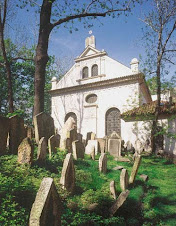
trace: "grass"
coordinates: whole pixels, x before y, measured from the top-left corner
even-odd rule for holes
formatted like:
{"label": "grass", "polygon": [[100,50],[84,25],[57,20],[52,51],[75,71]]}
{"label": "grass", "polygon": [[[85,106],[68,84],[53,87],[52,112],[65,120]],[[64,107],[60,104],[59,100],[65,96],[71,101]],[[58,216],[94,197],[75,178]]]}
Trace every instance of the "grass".
{"label": "grass", "polygon": [[[116,185],[117,194],[121,193],[120,184],[120,170],[113,170],[113,167],[120,165],[127,169],[130,175],[133,163],[114,161],[112,156],[108,156],[108,171],[106,175],[99,173],[98,168],[98,157],[97,155],[95,161],[91,160],[87,155],[84,160],[80,160],[74,161],[76,172],[76,187],[74,197],[62,189],[59,183],[63,163],[66,153],[59,151],[51,159],[47,158],[46,163],[40,166],[35,160],[31,167],[24,165],[24,166],[17,164],[17,156],[12,155],[0,156],[0,163],[0,225],[4,226],[9,225],[28,225],[30,210],[35,199],[36,193],[43,177],[50,177],[54,178],[55,184],[63,202],[62,225],[148,225],[176,225],[176,182],[175,178],[176,172],[175,166],[164,159],[155,157],[144,156],[134,184],[129,187],[130,193],[126,201],[118,211],[117,215],[112,218],[108,217],[108,208],[112,205],[113,200],[109,193],[109,187],[110,181],[114,180]],[[97,203],[98,205],[93,212],[86,210],[92,203]],[[149,178],[148,182],[143,182],[139,176],[141,174],[147,174]]]}

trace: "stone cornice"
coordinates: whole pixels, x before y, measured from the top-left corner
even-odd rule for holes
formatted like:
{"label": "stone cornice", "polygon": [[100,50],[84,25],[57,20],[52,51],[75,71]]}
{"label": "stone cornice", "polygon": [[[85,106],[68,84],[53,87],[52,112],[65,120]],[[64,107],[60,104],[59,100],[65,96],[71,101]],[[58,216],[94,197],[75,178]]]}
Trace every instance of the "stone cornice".
{"label": "stone cornice", "polygon": [[140,74],[137,74],[126,76],[116,78],[107,80],[99,81],[91,83],[84,84],[80,85],[74,86],[63,88],[52,90],[51,90],[48,92],[52,95],[59,94],[64,94],[71,93],[76,91],[77,92],[87,89],[91,89],[96,88],[107,86],[107,87],[110,86],[122,83],[124,84],[125,83],[132,82],[136,81],[141,82],[143,81],[144,83],[144,75],[142,73],[138,73]]}
{"label": "stone cornice", "polygon": [[75,59],[75,61],[76,63],[81,61],[93,58],[107,55],[108,54],[104,51],[105,52],[102,52],[90,55],[82,57],[79,58],[79,57]]}

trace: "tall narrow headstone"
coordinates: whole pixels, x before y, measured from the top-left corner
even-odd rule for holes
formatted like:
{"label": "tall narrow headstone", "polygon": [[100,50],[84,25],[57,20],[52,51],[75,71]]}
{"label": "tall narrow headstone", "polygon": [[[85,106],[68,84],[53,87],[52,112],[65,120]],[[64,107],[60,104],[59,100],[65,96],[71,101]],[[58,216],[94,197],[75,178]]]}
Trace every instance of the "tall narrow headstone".
{"label": "tall narrow headstone", "polygon": [[45,137],[42,137],[39,142],[38,146],[37,157],[38,161],[45,161],[47,152],[47,142]]}
{"label": "tall narrow headstone", "polygon": [[56,153],[57,152],[56,148],[59,148],[60,142],[60,135],[58,134],[56,135],[52,135],[48,140],[49,155],[51,156],[52,153]]}
{"label": "tall narrow headstone", "polygon": [[86,138],[86,146],[88,142],[88,140],[95,140],[96,134],[92,132],[88,132]]}
{"label": "tall narrow headstone", "polygon": [[30,213],[29,224],[29,226],[47,226],[51,225],[56,226],[61,226],[61,201],[56,189],[54,182],[52,178],[43,178],[40,187],[38,191]]}
{"label": "tall narrow headstone", "polygon": [[52,117],[49,114],[42,112],[40,113],[35,116],[34,115],[34,119],[33,122],[34,120],[35,137],[36,143],[38,144],[40,139],[43,137],[45,137],[47,141],[52,135],[54,135],[55,134],[54,121]]}
{"label": "tall narrow headstone", "polygon": [[105,174],[106,174],[107,170],[107,157],[105,153],[102,153],[99,159],[99,171]]}
{"label": "tall narrow headstone", "polygon": [[9,119],[5,117],[0,116],[0,155],[6,154],[5,153],[6,149],[7,141],[9,130]]}
{"label": "tall narrow headstone", "polygon": [[106,143],[105,145],[106,141],[106,140],[102,138],[96,138],[96,139],[98,142],[98,148],[100,151],[100,153],[105,153],[105,147]]}
{"label": "tall narrow headstone", "polygon": [[78,140],[74,141],[72,143],[73,156],[75,160],[76,159],[77,160],[79,158],[83,159],[84,158],[84,154],[85,150],[84,145]]}
{"label": "tall narrow headstone", "polygon": [[86,154],[90,154],[90,150],[92,149],[93,146],[95,149],[95,155],[99,154],[98,153],[98,141],[96,140],[88,140],[88,144],[87,144],[85,152]]}
{"label": "tall narrow headstone", "polygon": [[141,159],[141,155],[137,155],[135,158],[134,164],[132,170],[129,180],[129,182],[131,185],[134,181],[138,171],[139,165],[140,167]]}
{"label": "tall narrow headstone", "polygon": [[25,137],[19,146],[18,149],[18,163],[23,164],[31,164],[33,160],[34,148],[30,139],[31,138],[26,137],[26,139]]}
{"label": "tall narrow headstone", "polygon": [[117,157],[121,156],[121,139],[119,135],[115,132],[114,131],[111,135],[109,140],[108,141],[108,150],[110,154],[111,155],[115,157]]}
{"label": "tall narrow headstone", "polygon": [[115,200],[116,200],[116,192],[115,185],[115,181],[114,180],[110,182],[110,193]]}
{"label": "tall narrow headstone", "polygon": [[123,204],[127,198],[129,194],[129,190],[127,190],[122,192],[121,192],[119,196],[112,206],[109,211],[111,218]]}
{"label": "tall narrow headstone", "polygon": [[124,191],[128,188],[129,179],[128,172],[126,169],[122,169],[120,176],[120,186],[123,192]]}
{"label": "tall narrow headstone", "polygon": [[141,154],[144,148],[144,147],[142,143],[138,138],[135,143],[135,147],[136,151],[139,155]]}
{"label": "tall narrow headstone", "polygon": [[18,147],[22,141],[26,136],[27,134],[26,135],[26,130],[24,126],[24,120],[18,116],[16,115],[14,116],[13,116],[9,118],[10,120],[10,125],[9,140],[9,144],[10,152],[13,154],[17,154],[18,150]]}
{"label": "tall narrow headstone", "polygon": [[75,172],[73,160],[71,152],[70,154],[69,152],[66,156],[65,160],[64,160],[61,176],[60,180],[60,184],[62,184],[64,189],[65,189],[70,192],[73,192],[75,187]]}

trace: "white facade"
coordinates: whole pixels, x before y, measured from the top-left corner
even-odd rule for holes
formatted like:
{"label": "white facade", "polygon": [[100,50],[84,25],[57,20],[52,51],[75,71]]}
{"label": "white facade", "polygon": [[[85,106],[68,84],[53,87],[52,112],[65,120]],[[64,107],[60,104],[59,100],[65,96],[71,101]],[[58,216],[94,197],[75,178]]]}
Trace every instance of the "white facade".
{"label": "white facade", "polygon": [[[82,54],[77,58],[75,59],[75,63],[71,69],[66,73],[60,81],[55,78],[52,79],[52,88],[51,92],[52,98],[52,115],[56,127],[60,132],[64,124],[66,115],[72,112],[76,115],[78,132],[82,134],[85,139],[87,132],[92,132],[96,133],[97,138],[101,138],[107,135],[107,130],[111,127],[110,122],[107,126],[107,113],[109,109],[114,109],[118,110],[122,113],[135,107],[137,107],[143,103],[147,103],[151,101],[151,97],[142,74],[139,71],[138,66],[139,62],[135,57],[131,62],[131,68],[128,67],[109,57],[104,50],[100,51],[95,48],[95,38],[92,36],[86,39],[86,47]],[[120,134],[123,140],[127,141],[130,140],[133,144],[138,136],[134,130],[134,122],[126,122],[120,118],[119,124],[120,130]],[[93,77],[91,72],[94,65],[97,65],[98,69],[98,74]],[[92,103],[87,100],[92,93],[98,99]],[[88,69],[88,77],[83,77],[83,71],[86,66]]]}

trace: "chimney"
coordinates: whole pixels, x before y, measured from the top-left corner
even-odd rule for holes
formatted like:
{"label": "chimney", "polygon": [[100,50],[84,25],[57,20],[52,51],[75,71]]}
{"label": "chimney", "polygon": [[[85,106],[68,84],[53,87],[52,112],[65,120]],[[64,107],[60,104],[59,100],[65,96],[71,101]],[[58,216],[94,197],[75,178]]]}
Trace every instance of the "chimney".
{"label": "chimney", "polygon": [[131,70],[133,74],[134,72],[134,74],[139,72],[139,60],[138,62],[137,58],[133,58],[131,61],[130,66],[131,64]]}
{"label": "chimney", "polygon": [[91,46],[95,48],[95,36],[93,35],[91,36],[86,38],[85,43],[85,49],[87,46]]}

